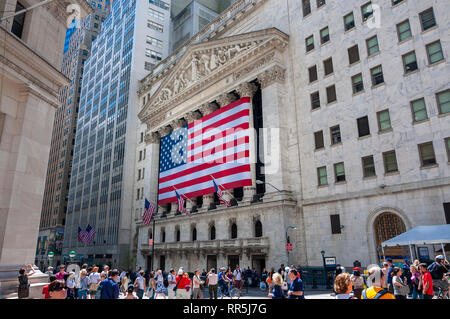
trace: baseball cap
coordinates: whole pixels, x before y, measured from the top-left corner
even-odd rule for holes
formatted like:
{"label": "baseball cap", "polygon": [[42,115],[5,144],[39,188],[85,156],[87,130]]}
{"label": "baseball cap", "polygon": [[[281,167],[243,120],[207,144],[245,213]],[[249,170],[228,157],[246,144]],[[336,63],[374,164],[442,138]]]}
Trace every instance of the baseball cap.
{"label": "baseball cap", "polygon": [[354,272],[355,270],[360,272],[360,268],[358,267],[356,267],[352,269]]}
{"label": "baseball cap", "polygon": [[442,255],[438,255],[438,257],[437,255],[435,259],[438,260],[445,260],[445,257]]}
{"label": "baseball cap", "polygon": [[388,257],[387,259],[386,257],[386,261],[392,262],[392,258]]}

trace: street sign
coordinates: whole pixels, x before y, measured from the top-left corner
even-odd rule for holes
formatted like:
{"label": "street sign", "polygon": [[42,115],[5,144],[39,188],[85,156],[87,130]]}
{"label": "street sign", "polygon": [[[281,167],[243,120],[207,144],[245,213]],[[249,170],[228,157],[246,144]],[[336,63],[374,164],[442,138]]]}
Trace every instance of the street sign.
{"label": "street sign", "polygon": [[335,267],[336,265],[336,257],[325,257],[325,265],[328,267]]}
{"label": "street sign", "polygon": [[288,251],[292,251],[293,249],[293,245],[291,243],[287,243],[286,246],[286,250]]}

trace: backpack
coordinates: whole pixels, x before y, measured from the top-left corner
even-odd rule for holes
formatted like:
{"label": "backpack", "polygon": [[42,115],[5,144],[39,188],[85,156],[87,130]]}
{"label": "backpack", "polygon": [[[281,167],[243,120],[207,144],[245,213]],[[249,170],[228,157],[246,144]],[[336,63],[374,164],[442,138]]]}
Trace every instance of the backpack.
{"label": "backpack", "polygon": [[[389,292],[385,290],[380,290],[375,296],[375,297],[371,299],[379,299],[384,295]],[[366,294],[366,290],[365,289],[362,293],[362,297],[364,297],[361,299],[369,299]]]}
{"label": "backpack", "polygon": [[165,288],[168,288],[169,285],[168,278],[167,276],[166,279],[165,277],[163,283]]}

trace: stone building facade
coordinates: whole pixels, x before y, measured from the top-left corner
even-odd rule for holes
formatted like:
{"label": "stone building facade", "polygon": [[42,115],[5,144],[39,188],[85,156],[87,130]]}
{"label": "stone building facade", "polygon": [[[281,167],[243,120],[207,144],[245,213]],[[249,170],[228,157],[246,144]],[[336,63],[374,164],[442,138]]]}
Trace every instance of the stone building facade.
{"label": "stone building facade", "polygon": [[[41,2],[36,0],[25,1],[7,0],[0,3],[0,87],[0,269],[1,296],[5,296],[11,289],[17,291],[17,277],[18,269],[34,262],[40,215],[40,203],[42,203],[52,130],[52,125],[56,109],[60,106],[58,95],[60,88],[68,84],[69,80],[59,71],[62,60],[64,40],[69,15],[66,11],[69,1],[56,1],[33,9],[12,18],[7,18],[14,13]],[[82,16],[92,12],[86,1],[75,1],[79,6]]]}
{"label": "stone building facade", "polygon": [[[201,206],[191,217],[176,215],[176,203],[160,208],[155,223],[155,233],[141,222],[141,211],[136,211],[137,267],[149,267],[153,247],[149,245],[149,238],[154,239],[154,268],[184,267],[190,271],[213,266],[278,267],[281,263],[322,266],[321,250],[345,266],[352,266],[355,259],[366,265],[380,261],[380,242],[416,226],[449,223],[448,204],[450,200],[450,144],[448,37],[448,14],[441,2],[431,1],[345,1],[308,1],[242,0],[235,3],[176,53],[163,61],[143,80],[138,94],[143,105],[138,117],[146,127],[145,196],[156,203],[158,186],[159,141],[170,132],[239,98],[249,96],[253,104],[253,125],[258,131],[251,140],[253,155],[259,159],[252,167],[253,186],[244,189],[242,199],[235,208],[211,205],[214,201],[213,193],[190,205]],[[398,260],[411,255],[400,248],[384,252]],[[292,254],[286,252],[287,235],[293,246]],[[425,248],[433,255],[433,247],[415,247],[416,255]],[[241,191],[233,190],[236,198]]]}

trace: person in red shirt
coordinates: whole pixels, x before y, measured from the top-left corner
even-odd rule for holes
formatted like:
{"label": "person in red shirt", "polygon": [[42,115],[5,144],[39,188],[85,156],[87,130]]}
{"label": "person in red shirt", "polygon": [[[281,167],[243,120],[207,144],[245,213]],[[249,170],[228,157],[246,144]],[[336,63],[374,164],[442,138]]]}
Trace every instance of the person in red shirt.
{"label": "person in red shirt", "polygon": [[185,270],[180,269],[176,278],[177,287],[176,294],[176,299],[190,299],[191,291],[190,292],[191,285],[191,281],[188,276],[189,275],[183,271]]}
{"label": "person in red shirt", "polygon": [[[42,294],[44,297],[44,299],[50,299],[49,289],[49,285],[45,285],[42,290]],[[51,275],[50,277],[49,275],[49,284],[57,280],[57,277],[55,275]]]}
{"label": "person in red shirt", "polygon": [[418,266],[422,275],[422,284],[421,282],[423,289],[423,298],[426,299],[432,299],[433,297],[433,281],[431,275],[427,269],[427,264],[423,263]]}

